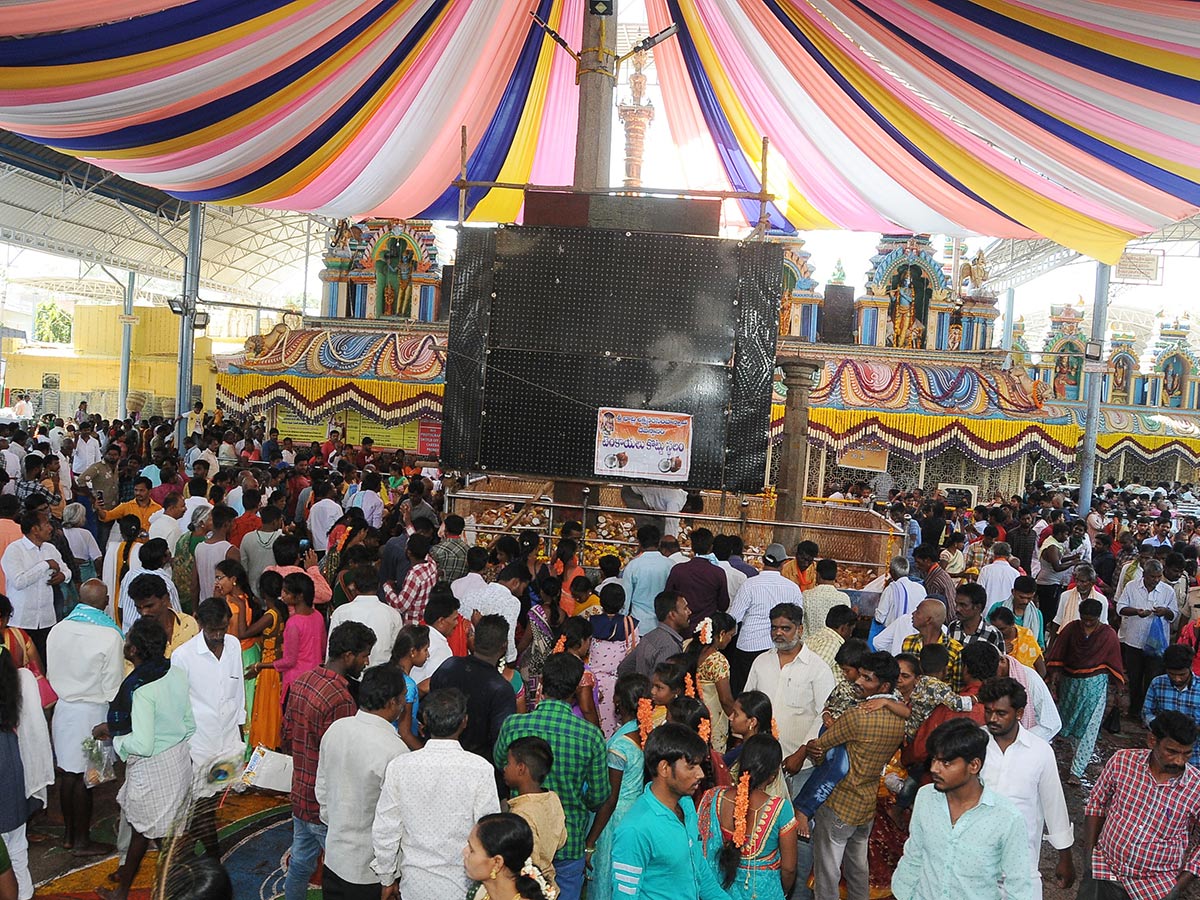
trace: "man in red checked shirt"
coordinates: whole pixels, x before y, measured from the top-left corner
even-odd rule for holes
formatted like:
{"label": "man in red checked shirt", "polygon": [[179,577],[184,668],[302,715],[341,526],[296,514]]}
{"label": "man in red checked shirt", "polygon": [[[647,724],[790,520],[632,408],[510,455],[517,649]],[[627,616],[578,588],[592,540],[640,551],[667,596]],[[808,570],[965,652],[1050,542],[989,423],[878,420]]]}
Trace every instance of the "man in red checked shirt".
{"label": "man in red checked shirt", "polygon": [[1175,711],[1163,711],[1150,723],[1149,750],[1120,750],[1109,759],[1085,806],[1084,877],[1078,897],[1099,900],[1179,900],[1200,873],[1200,846],[1190,847],[1189,835],[1200,823],[1200,771],[1187,764],[1198,732],[1190,717]]}

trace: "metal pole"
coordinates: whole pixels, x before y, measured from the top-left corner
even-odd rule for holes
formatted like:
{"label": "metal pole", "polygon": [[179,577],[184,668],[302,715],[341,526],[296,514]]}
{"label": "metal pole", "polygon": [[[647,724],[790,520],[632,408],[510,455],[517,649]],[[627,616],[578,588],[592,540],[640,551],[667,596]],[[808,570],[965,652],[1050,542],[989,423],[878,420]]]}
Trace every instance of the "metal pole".
{"label": "metal pole", "polygon": [[[307,218],[304,266],[304,279],[302,301],[302,308],[304,316],[308,314],[308,288],[309,266],[311,254],[312,227],[313,223],[311,217]],[[256,334],[261,334],[261,326],[260,322],[261,312],[261,303],[258,312],[256,315]]]}
{"label": "metal pole", "polygon": [[1015,289],[1010,287],[1006,290],[1005,303],[1004,321],[1001,348],[1006,351],[1011,351],[1013,342],[1014,315],[1015,301]]}
{"label": "metal pole", "polygon": [[[118,413],[120,419],[124,420],[128,415],[127,402],[129,387],[131,352],[132,324],[127,320],[122,326],[122,339],[119,382]],[[124,300],[124,314],[127,318],[133,315],[135,291],[136,287],[136,275],[135,271],[129,271],[127,285]]]}
{"label": "metal pole", "polygon": [[191,405],[193,378],[195,312],[199,289],[201,256],[203,236],[204,206],[199,203],[191,203],[189,207],[188,226],[188,246],[184,269],[183,313],[180,319],[179,368],[176,405],[176,447],[181,450],[185,439],[187,413]]}
{"label": "metal pole", "polygon": [[[1095,482],[1096,446],[1099,425],[1102,376],[1095,371],[1087,376],[1087,385],[1084,433],[1079,454],[1080,464],[1080,492],[1078,508],[1079,515],[1085,515],[1090,511]],[[1103,343],[1106,337],[1109,288],[1111,271],[1110,265],[1098,262],[1091,325],[1091,340]]]}

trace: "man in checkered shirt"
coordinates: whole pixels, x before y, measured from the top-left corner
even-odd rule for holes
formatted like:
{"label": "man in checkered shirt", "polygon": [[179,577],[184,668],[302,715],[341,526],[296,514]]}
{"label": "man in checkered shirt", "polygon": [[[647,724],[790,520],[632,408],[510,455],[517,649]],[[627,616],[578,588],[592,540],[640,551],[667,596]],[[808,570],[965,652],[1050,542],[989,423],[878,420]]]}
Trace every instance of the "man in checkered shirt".
{"label": "man in checkered shirt", "polygon": [[1079,896],[1107,900],[1180,900],[1200,872],[1200,846],[1190,847],[1189,834],[1200,825],[1200,771],[1187,764],[1198,732],[1195,723],[1185,714],[1168,710],[1157,715],[1150,724],[1149,750],[1120,750],[1109,759],[1085,806],[1085,870]]}

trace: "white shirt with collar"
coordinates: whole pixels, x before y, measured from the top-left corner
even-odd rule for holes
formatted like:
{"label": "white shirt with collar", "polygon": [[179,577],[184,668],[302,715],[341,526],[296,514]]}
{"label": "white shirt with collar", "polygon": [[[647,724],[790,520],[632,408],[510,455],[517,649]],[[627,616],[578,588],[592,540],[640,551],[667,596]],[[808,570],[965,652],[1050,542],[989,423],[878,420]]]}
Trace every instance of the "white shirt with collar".
{"label": "white shirt with collar", "polygon": [[53,626],[47,639],[46,676],[60,700],[85,703],[109,703],[116,695],[124,679],[124,640],[118,630],[108,626],[73,620],[65,620]]}
{"label": "white shirt with collar", "polygon": [[344,513],[340,504],[331,498],[326,498],[314,503],[309,512],[308,521],[308,529],[311,537],[313,549],[317,551],[328,551],[328,536],[334,524]]}
{"label": "white shirt with collar", "polygon": [[487,583],[481,574],[469,571],[467,574],[451,582],[451,589],[454,596],[461,603],[471,594],[486,587]]}
{"label": "white shirt with collar", "polygon": [[466,597],[461,603],[460,613],[469,619],[476,611],[482,616],[497,614],[505,618],[509,626],[508,645],[506,660],[511,663],[517,659],[515,634],[517,622],[520,612],[520,600],[512,594],[510,590],[502,584],[492,583]]}
{"label": "white shirt with collar", "polygon": [[981,776],[985,786],[1012,801],[1020,812],[1027,826],[1032,873],[1035,886],[1034,896],[1040,899],[1041,891],[1039,867],[1043,834],[1057,851],[1072,847],[1074,837],[1054,752],[1048,743],[1017,723],[1018,736],[1006,751],[1002,751],[994,738],[989,734],[987,753]]}
{"label": "white shirt with collar", "polygon": [[728,596],[732,598],[736,596],[737,592],[748,579],[748,576],[734,567],[728,560],[717,562],[718,567],[722,569],[726,575]]}
{"label": "white shirt with collar", "polygon": [[987,608],[990,609],[995,603],[1002,603],[1011,597],[1013,584],[1020,573],[1010,563],[1009,558],[1001,558],[983,566],[980,571],[977,580],[980,585],[985,589],[987,596]]}
{"label": "white shirt with collar", "polygon": [[90,440],[85,440],[81,437],[77,439],[72,461],[72,471],[77,475],[82,474],[87,468],[101,460],[102,452],[100,441],[93,436]]}
{"label": "white shirt with collar", "polygon": [[453,654],[446,637],[435,628],[429,627],[430,653],[424,666],[415,667],[409,672],[410,677],[419,685],[429,679],[446,660],[452,658]]}
{"label": "white shirt with collar", "polygon": [[874,617],[879,624],[887,626],[906,614],[911,614],[926,597],[925,586],[911,580],[908,576],[888,582],[881,593]]}
{"label": "white shirt with collar", "polygon": [[[1152,592],[1147,590],[1143,577],[1139,576],[1130,581],[1125,587],[1117,601],[1118,613],[1127,608],[1150,609],[1157,607],[1167,607],[1178,617],[1178,605],[1175,590],[1169,585],[1160,581]],[[1119,639],[1122,644],[1139,649],[1144,647],[1154,617],[1128,616],[1120,616]],[[1170,618],[1165,621],[1169,631],[1175,619]]]}
{"label": "white shirt with collar", "polygon": [[161,538],[167,542],[168,552],[173,554],[183,532],[181,520],[170,516],[164,509],[153,513],[150,519],[148,535],[149,539]]}
{"label": "white shirt with collar", "polygon": [[375,595],[357,595],[353,600],[338,607],[332,614],[328,628],[330,635],[337,626],[346,621],[358,622],[368,627],[375,635],[376,639],[369,656],[369,664],[373,666],[388,663],[397,636],[403,624],[402,617],[400,613]]}
{"label": "white shirt with collar", "polygon": [[401,895],[425,900],[461,900],[470,886],[462,864],[462,848],[477,820],[484,815],[500,812],[493,767],[487,760],[463,749],[455,739],[431,739],[422,749],[395,757],[387,767],[372,829],[374,860],[372,867],[381,884],[391,884],[399,871]]}
{"label": "white shirt with collar", "polygon": [[803,595],[799,587],[791,580],[782,576],[778,570],[767,568],[754,578],[748,578],[733,597],[728,612],[741,626],[736,642],[736,648],[748,652],[757,652],[771,649],[773,645],[770,634],[770,610],[779,603],[788,602],[803,607]]}
{"label": "white shirt with collar", "polygon": [[7,547],[0,559],[0,567],[4,572],[8,597],[14,609],[10,624],[15,627],[27,629],[48,629],[56,624],[53,587],[47,582],[52,573],[49,561],[55,561],[68,582],[72,574],[58,550],[49,540],[37,547],[28,537],[24,536]]}
{"label": "white shirt with collar", "polygon": [[912,625],[912,613],[906,613],[895,619],[875,637],[871,643],[875,650],[896,654],[901,652],[903,641],[909,636],[917,633],[917,629]]}
{"label": "white shirt with collar", "polygon": [[62,442],[66,437],[67,433],[65,429],[59,426],[55,426],[49,430],[47,438],[53,452],[57,454],[60,452]]}
{"label": "white shirt with collar", "polygon": [[171,609],[180,614],[182,610],[177,588],[174,582],[169,568],[150,570],[142,570],[140,560],[134,560],[131,556],[129,572],[122,581],[118,601],[118,605],[122,630],[127,634],[134,623],[141,617],[129,592],[129,586],[137,575],[146,574],[156,575],[164,582]]}
{"label": "white shirt with collar", "polygon": [[315,796],[320,808],[320,819],[329,827],[325,847],[325,864],[344,881],[360,885],[380,883],[371,866],[374,856],[372,833],[373,817],[369,814],[378,804],[386,770],[392,760],[409,751],[392,724],[374,713],[360,710],[353,716],[340,719],[331,724],[321,739],[315,785]]}
{"label": "white shirt with collar", "polygon": [[232,635],[226,634],[221,656],[217,658],[209,648],[202,631],[176,649],[171,657],[171,664],[184,670],[189,680],[189,692],[195,720],[196,729],[189,742],[193,764],[197,767],[205,766],[219,759],[241,756],[242,738],[239,728],[246,721],[242,658],[240,642]]}
{"label": "white shirt with collar", "polygon": [[[756,657],[752,665],[745,689],[762,691],[771,699],[773,712],[779,732],[779,740],[785,756],[794,752],[803,744],[817,737],[822,725],[821,713],[836,684],[831,668],[807,646],[802,646],[796,658],[781,667],[778,653],[774,650],[765,652]],[[810,766],[811,762],[805,759],[804,767]]]}

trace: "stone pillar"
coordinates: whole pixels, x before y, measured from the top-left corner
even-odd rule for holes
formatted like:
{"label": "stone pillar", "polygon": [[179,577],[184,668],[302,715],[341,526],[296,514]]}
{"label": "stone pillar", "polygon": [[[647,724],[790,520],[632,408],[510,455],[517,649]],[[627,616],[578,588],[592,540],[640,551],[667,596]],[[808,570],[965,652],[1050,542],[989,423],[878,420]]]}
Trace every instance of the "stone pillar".
{"label": "stone pillar", "polygon": [[[808,462],[808,422],[809,396],[813,383],[813,376],[821,367],[820,363],[810,360],[791,360],[780,363],[784,376],[784,384],[787,389],[782,440],[779,450],[780,462],[776,484],[777,497],[776,508],[776,520],[784,522],[797,522],[801,520],[806,486]],[[798,528],[782,526],[775,529],[775,539],[790,548],[797,540]]]}
{"label": "stone pillar", "polygon": [[614,88],[614,70],[617,16],[615,7],[611,16],[599,16],[589,13],[585,16],[578,72],[579,104],[574,179],[574,187],[581,190],[599,190],[609,187]]}

